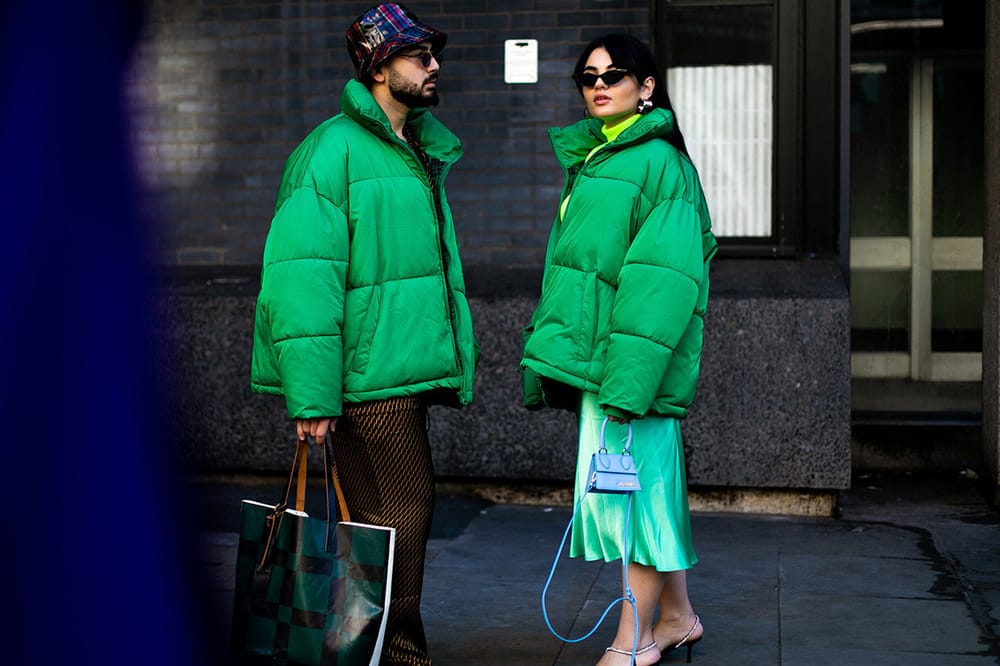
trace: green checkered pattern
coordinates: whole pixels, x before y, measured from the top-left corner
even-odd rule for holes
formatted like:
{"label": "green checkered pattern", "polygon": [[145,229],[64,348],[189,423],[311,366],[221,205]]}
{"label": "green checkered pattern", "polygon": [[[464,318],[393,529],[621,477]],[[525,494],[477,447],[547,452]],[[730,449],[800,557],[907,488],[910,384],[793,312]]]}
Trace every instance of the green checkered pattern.
{"label": "green checkered pattern", "polygon": [[[291,513],[274,514],[274,509],[244,501],[242,507],[240,539],[237,559],[232,638],[232,655],[234,664],[269,664],[285,666],[355,666],[369,663],[378,644],[383,615],[388,605],[389,562],[391,557],[392,531],[384,528],[338,522],[328,553],[326,548],[328,524],[325,520]],[[280,521],[268,561],[259,568],[271,516]]]}

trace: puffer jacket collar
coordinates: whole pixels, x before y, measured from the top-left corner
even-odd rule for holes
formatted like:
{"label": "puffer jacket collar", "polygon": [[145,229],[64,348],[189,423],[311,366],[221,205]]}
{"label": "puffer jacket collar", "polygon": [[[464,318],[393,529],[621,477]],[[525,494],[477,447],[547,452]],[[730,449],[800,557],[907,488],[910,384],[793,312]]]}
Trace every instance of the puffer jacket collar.
{"label": "puffer jacket collar", "polygon": [[[353,78],[345,86],[340,98],[340,109],[344,114],[375,135],[390,142],[400,141],[393,132],[389,120],[366,86]],[[460,140],[425,108],[412,109],[406,123],[412,127],[421,146],[429,157],[451,164],[458,160],[463,154]]]}
{"label": "puffer jacket collar", "polygon": [[[595,146],[605,142],[605,138],[601,131],[603,123],[600,119],[588,118],[563,128],[556,127],[549,130],[549,134],[557,160],[567,170],[581,163]],[[667,139],[674,129],[674,118],[672,113],[663,109],[654,109],[625,130],[608,148],[617,150],[652,138]]]}

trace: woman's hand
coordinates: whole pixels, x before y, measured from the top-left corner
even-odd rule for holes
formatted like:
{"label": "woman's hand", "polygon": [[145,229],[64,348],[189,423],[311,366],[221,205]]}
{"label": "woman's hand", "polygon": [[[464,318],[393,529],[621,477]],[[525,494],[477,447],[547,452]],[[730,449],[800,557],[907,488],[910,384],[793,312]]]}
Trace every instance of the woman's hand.
{"label": "woman's hand", "polygon": [[306,439],[306,435],[314,438],[314,444],[319,445],[323,445],[328,432],[335,432],[337,418],[321,417],[314,418],[300,419],[296,420],[296,429],[298,438],[301,442]]}
{"label": "woman's hand", "polygon": [[624,424],[628,424],[630,421],[630,419],[613,415],[608,415],[609,420],[615,423]]}

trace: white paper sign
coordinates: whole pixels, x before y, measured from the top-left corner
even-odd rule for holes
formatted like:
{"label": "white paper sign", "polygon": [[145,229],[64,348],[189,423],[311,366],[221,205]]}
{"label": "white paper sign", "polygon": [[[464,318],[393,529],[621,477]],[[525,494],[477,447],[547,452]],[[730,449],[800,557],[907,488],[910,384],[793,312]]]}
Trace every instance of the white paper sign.
{"label": "white paper sign", "polygon": [[534,39],[505,39],[504,78],[506,84],[538,83],[538,42]]}

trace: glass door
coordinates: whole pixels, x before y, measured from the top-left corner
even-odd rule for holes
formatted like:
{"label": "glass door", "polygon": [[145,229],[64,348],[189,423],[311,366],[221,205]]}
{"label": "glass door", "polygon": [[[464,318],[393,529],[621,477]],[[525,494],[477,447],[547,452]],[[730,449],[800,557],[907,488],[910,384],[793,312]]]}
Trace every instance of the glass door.
{"label": "glass door", "polygon": [[981,355],[983,184],[983,72],[981,58],[898,56],[856,57],[851,67],[851,276],[852,376],[859,379],[878,378],[926,381],[980,381]]}

